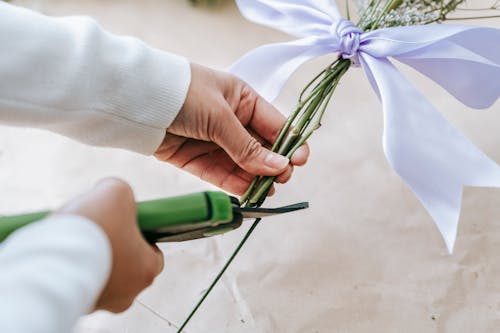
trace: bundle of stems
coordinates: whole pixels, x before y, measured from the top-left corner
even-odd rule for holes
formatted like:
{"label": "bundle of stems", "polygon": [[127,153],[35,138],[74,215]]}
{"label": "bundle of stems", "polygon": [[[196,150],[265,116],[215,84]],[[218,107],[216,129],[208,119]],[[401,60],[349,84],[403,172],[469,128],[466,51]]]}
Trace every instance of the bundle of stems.
{"label": "bundle of stems", "polygon": [[[307,84],[300,94],[296,108],[289,117],[280,132],[271,150],[289,158],[308,140],[315,131],[321,127],[321,122],[332,96],[340,81],[352,64],[350,59],[345,59],[339,56],[336,60],[323,70]],[[449,19],[448,15],[458,9],[467,0],[357,0],[356,3],[360,13],[357,25],[362,31],[368,31],[386,27],[422,24],[439,23]],[[265,200],[274,182],[275,177],[267,176],[257,176],[253,180],[246,192],[240,199],[240,203],[246,207],[260,207]],[[216,277],[178,330],[178,333],[182,331],[218,282],[260,222],[260,219],[256,219]],[[470,9],[468,10],[500,10],[500,0],[496,0],[490,7]],[[460,19],[499,17],[495,15],[491,16],[464,17]],[[348,1],[346,0],[346,5],[348,13],[347,18],[350,19]]]}
{"label": "bundle of stems", "polygon": [[[351,60],[339,57],[336,61],[331,64],[316,76],[303,90],[300,95],[297,107],[287,120],[285,124],[282,128],[271,150],[289,158],[309,139],[313,132],[320,128],[322,119],[335,89],[343,76],[351,66]],[[240,199],[241,204],[250,207],[260,206],[264,201],[276,177],[267,176],[267,177],[256,176],[244,195]]]}

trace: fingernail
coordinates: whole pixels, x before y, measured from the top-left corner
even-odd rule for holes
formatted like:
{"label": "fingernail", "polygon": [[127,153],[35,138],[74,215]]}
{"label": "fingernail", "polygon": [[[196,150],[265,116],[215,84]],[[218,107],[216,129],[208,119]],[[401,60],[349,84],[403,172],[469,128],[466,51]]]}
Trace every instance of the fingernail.
{"label": "fingernail", "polygon": [[283,156],[276,153],[270,152],[266,157],[264,163],[268,166],[275,169],[284,169],[289,163],[289,159]]}

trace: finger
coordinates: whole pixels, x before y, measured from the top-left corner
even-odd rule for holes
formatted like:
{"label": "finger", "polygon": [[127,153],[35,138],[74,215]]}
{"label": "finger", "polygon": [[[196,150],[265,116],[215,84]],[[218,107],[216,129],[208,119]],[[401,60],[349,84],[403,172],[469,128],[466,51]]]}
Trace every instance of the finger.
{"label": "finger", "polygon": [[63,213],[81,215],[101,225],[105,220],[109,206],[119,206],[121,210],[127,211],[131,213],[135,212],[135,203],[133,191],[127,183],[117,178],[105,178],[96,183],[93,188],[71,200],[58,209],[55,213]]}
{"label": "finger", "polygon": [[232,172],[234,175],[248,182],[249,184],[255,177],[255,176],[250,174],[244,170],[238,167],[236,167]]}
{"label": "finger", "polygon": [[104,193],[105,196],[118,197],[122,199],[127,199],[127,201],[135,202],[134,197],[133,191],[130,185],[124,181],[118,178],[111,177],[107,177],[98,181],[95,185],[93,191],[96,191],[100,193]]}
{"label": "finger", "polygon": [[252,111],[252,117],[249,125],[262,137],[269,142],[274,143],[286,121],[286,119],[284,115],[280,113],[277,109],[265,100],[255,93],[255,101],[254,108]]}
{"label": "finger", "polygon": [[269,191],[268,196],[273,196],[275,194],[276,190],[274,185],[273,184]]}
{"label": "finger", "polygon": [[228,109],[222,122],[218,126],[215,136],[215,142],[221,146],[228,154],[241,168],[250,173],[258,175],[267,175],[272,176],[277,175],[283,172],[289,163],[288,159],[267,149],[243,127],[236,115],[229,109]]}
{"label": "finger", "polygon": [[175,153],[171,154],[167,161],[180,168],[181,168],[190,161],[198,157],[217,150],[221,148],[211,142],[206,142],[197,140],[185,139],[185,140],[180,147],[178,147]]}
{"label": "finger", "polygon": [[240,168],[230,157],[224,150],[220,149],[210,154],[215,162],[219,164],[223,168],[234,175],[241,178],[246,181],[250,183],[253,179],[255,175],[253,175]]}
{"label": "finger", "polygon": [[140,270],[138,273],[135,286],[136,288],[135,292],[132,292],[132,297],[135,298],[137,294],[149,286],[152,285],[157,276],[161,273],[164,267],[164,260],[163,253],[154,245],[147,244],[144,239],[142,250],[141,263]]}
{"label": "finger", "polygon": [[293,166],[290,165],[285,171],[276,178],[276,182],[282,184],[286,183],[287,182],[291,179],[293,171]]}
{"label": "finger", "polygon": [[251,180],[251,177],[242,178],[237,172],[235,173],[236,168],[229,170],[217,163],[211,155],[203,155],[192,160],[183,167],[183,169],[216,186],[234,194],[241,195],[245,192],[249,185]]}
{"label": "finger", "polygon": [[261,136],[254,130],[250,127],[246,127],[246,129],[251,136],[253,137],[258,141],[267,149],[271,150],[272,146],[273,145]]}
{"label": "finger", "polygon": [[[306,146],[301,146],[292,157],[291,163],[283,173],[277,176],[276,182],[283,184],[289,181],[293,173],[293,165],[304,165],[307,160],[309,153],[309,148]],[[251,129],[249,129],[249,133],[265,146],[270,145],[267,141],[254,131]],[[273,192],[274,194],[274,189]]]}
{"label": "finger", "polygon": [[136,203],[133,191],[130,185],[121,179],[111,177],[100,180],[94,188],[94,199],[103,207],[117,207],[114,209],[119,209],[121,213],[131,217],[129,220],[137,232],[139,232],[136,216]]}
{"label": "finger", "polygon": [[[274,143],[278,137],[279,134],[286,121],[286,119],[275,107],[259,96],[257,96],[250,125],[256,133],[269,142]],[[304,165],[307,161],[309,154],[309,148],[307,142],[295,152],[290,162],[295,165]]]}
{"label": "finger", "polygon": [[[304,165],[307,161],[310,153],[309,147],[306,143],[296,150],[296,151],[292,156],[291,160],[290,161],[292,165],[300,166]],[[272,144],[262,137],[254,130],[250,128],[249,127],[248,132],[260,142],[265,147],[269,149],[271,148]]]}
{"label": "finger", "polygon": [[164,267],[164,256],[162,252],[156,245],[152,245],[151,248],[152,249],[154,258],[155,258],[154,263],[154,269],[153,267],[154,276],[157,276],[163,271]]}
{"label": "finger", "polygon": [[291,158],[291,163],[292,165],[301,166],[306,164],[310,154],[310,150],[308,145],[306,143],[299,148],[298,148]]}
{"label": "finger", "polygon": [[[204,179],[217,186],[225,186],[223,189],[235,194],[241,194],[245,192],[242,188],[249,185],[254,176],[240,168],[235,163],[226,152],[214,143],[195,140],[188,140],[169,158],[169,162],[199,177],[205,172]],[[216,170],[208,171],[217,174],[207,175],[206,169],[210,168],[210,164],[218,164]],[[221,172],[220,168],[226,169],[226,172]],[[236,178],[242,178],[242,182]]]}

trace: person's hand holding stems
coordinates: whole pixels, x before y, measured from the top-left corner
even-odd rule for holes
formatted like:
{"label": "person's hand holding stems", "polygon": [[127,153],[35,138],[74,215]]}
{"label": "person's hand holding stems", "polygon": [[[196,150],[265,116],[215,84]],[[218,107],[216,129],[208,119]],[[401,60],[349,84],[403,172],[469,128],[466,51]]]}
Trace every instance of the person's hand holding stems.
{"label": "person's hand holding stems", "polygon": [[174,121],[167,130],[165,139],[154,155],[160,160],[168,162],[201,178],[229,192],[240,195],[244,194],[255,176],[276,176],[277,183],[285,183],[290,179],[294,167],[305,164],[309,155],[309,147],[305,144],[292,155],[287,158],[273,152],[269,149],[278,136],[281,129],[287,120],[279,111],[261,97],[243,81],[230,74],[213,70],[192,63],[192,79],[185,103]]}

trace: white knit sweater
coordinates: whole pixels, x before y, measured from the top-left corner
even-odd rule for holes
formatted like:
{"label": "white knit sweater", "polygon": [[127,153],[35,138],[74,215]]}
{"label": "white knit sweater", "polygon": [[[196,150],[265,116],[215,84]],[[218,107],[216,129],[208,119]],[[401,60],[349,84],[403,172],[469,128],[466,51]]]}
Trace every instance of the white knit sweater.
{"label": "white knit sweater", "polygon": [[[0,123],[6,125],[41,128],[56,132],[91,145],[122,148],[144,154],[152,154],[164,138],[165,130],[174,119],[185,99],[191,78],[189,63],[186,59],[154,49],[136,39],[117,36],[105,32],[93,19],[82,17],[51,18],[0,2]],[[52,217],[24,228],[12,235],[0,245],[0,332],[17,333],[68,333],[77,318],[91,309],[107,279],[111,265],[111,253],[107,238],[101,229],[91,221],[75,216]]]}

